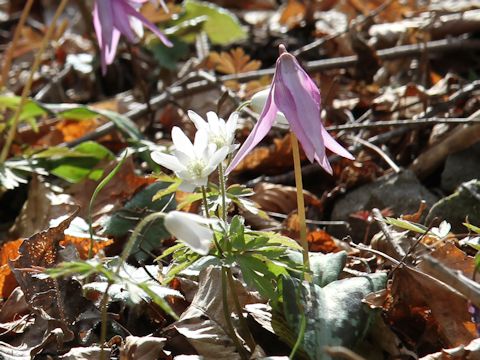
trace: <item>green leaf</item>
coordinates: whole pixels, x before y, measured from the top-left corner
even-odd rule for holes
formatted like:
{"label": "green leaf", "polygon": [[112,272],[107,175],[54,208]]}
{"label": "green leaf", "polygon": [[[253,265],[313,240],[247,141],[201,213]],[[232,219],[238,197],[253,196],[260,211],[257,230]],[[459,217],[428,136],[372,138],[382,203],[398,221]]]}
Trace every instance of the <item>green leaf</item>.
{"label": "green leaf", "polygon": [[247,234],[254,234],[252,235],[267,237],[268,239],[268,243],[271,244],[278,244],[294,250],[303,251],[303,249],[296,241],[292,239],[274,232],[256,231],[254,232],[250,232]]}
{"label": "green leaf", "polygon": [[51,173],[67,181],[74,183],[78,182],[88,177],[94,180],[100,179],[103,174],[103,169],[97,169],[91,170],[102,160],[113,160],[115,157],[112,152],[103,146],[93,141],[87,141],[71,149],[65,149],[60,147],[48,149],[34,156],[35,158],[44,160],[45,166]]}
{"label": "green leaf", "polygon": [[427,228],[420,224],[401,219],[397,219],[389,217],[386,217],[385,220],[386,223],[403,229],[415,232],[422,234],[426,232]]}
{"label": "green leaf", "polygon": [[241,250],[245,249],[245,242],[244,225],[242,219],[237,215],[235,215],[232,219],[230,226],[229,233],[233,248],[239,249]]}
{"label": "green leaf", "polygon": [[[211,42],[216,45],[226,45],[245,39],[247,35],[246,31],[242,27],[236,16],[232,13],[216,5],[206,2],[191,0],[185,0],[184,5],[185,12],[174,24],[178,24],[195,18],[206,17],[205,21],[201,23],[203,31],[205,31]],[[191,42],[194,42],[198,30],[194,33],[187,34],[181,37],[186,41]]]}
{"label": "green leaf", "polygon": [[256,289],[265,299],[276,299],[275,285],[274,283],[275,277],[266,264],[262,261],[254,256],[248,255],[240,255],[235,258],[241,269],[244,279],[248,285]]}
{"label": "green leaf", "polygon": [[173,46],[171,47],[167,47],[156,38],[147,44],[148,49],[152,52],[160,67],[163,67],[169,70],[173,71],[176,69],[178,61],[185,57],[188,53],[189,48],[188,44],[184,42],[178,38],[174,36],[169,36],[169,40],[172,42]]}
{"label": "green leaf", "polygon": [[478,234],[480,234],[480,227],[475,226],[469,223],[464,223],[462,224],[470,230],[473,231]]}
{"label": "green leaf", "polygon": [[[148,186],[137,194],[129,201],[125,205],[122,209],[113,214],[111,218],[106,222],[104,233],[110,235],[117,237],[123,237],[128,235],[145,216],[152,212],[162,211],[167,212],[175,209],[176,203],[172,195],[168,195],[155,201],[152,200],[153,196],[159,191],[168,187],[169,183],[161,182],[157,182]],[[143,260],[147,258],[149,252],[161,245],[161,240],[170,237],[170,235],[163,225],[163,219],[159,218],[151,223],[141,234],[138,241],[133,246],[132,253],[137,260]]]}
{"label": "green leaf", "polygon": [[351,349],[363,338],[368,330],[370,322],[370,316],[374,313],[362,301],[367,294],[384,288],[387,278],[387,274],[373,274],[369,276],[349,278],[332,282],[323,288],[313,283],[302,282],[298,279],[291,277],[283,277],[283,286],[284,315],[294,331],[298,334],[303,320],[307,320],[303,343],[304,350],[315,360],[328,360],[332,358],[323,351],[325,346],[343,346]]}

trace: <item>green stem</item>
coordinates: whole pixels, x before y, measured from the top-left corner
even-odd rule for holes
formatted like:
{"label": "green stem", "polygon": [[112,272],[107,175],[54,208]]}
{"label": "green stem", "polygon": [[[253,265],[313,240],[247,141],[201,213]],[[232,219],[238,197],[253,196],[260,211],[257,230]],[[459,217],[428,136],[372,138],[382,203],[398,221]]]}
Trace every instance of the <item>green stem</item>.
{"label": "green stem", "polygon": [[219,168],[219,182],[221,194],[222,202],[222,213],[221,211],[222,216],[222,220],[223,220],[225,224],[227,219],[226,206],[226,191],[225,178],[223,169],[223,165],[224,164],[220,163]]}
{"label": "green stem", "polygon": [[306,222],[302,177],[300,155],[299,147],[297,138],[293,132],[291,132],[291,139],[293,156],[294,164],[294,169],[296,186],[297,194],[297,204],[299,221],[300,229],[300,241],[303,248],[303,260],[305,272],[304,275],[304,279],[309,282],[311,282],[312,278],[310,269],[309,254],[307,237]]}
{"label": "green stem", "polygon": [[[202,201],[203,201],[205,217],[208,219],[210,218],[208,207],[208,203],[206,190],[205,186],[203,186],[201,187],[202,195]],[[220,256],[223,257],[223,251],[214,233],[213,235],[213,239],[216,247],[219,252]],[[211,230],[214,231],[212,226],[211,224],[209,225]]]}
{"label": "green stem", "polygon": [[243,360],[248,360],[249,357],[245,349],[240,342],[235,332],[231,317],[231,315],[228,304],[228,296],[227,273],[227,268],[222,266],[222,289],[223,307],[224,315],[226,322],[227,328],[231,338],[235,345],[239,354]]}
{"label": "green stem", "polygon": [[34,75],[40,66],[43,54],[51,39],[58,20],[66,5],[69,0],[62,0],[59,5],[54,15],[40,46],[39,50],[36,54],[34,62],[31,68],[30,73],[21,95],[20,103],[16,110],[11,124],[7,134],[3,148],[0,154],[0,163],[4,163],[7,158],[16,133],[22,111],[27,102],[27,97],[29,96],[33,82]]}

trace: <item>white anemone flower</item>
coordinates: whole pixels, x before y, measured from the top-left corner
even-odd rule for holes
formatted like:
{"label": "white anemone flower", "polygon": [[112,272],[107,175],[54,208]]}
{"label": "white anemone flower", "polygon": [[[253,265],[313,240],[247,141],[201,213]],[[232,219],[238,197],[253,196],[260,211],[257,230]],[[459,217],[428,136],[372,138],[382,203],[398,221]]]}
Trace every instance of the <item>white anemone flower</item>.
{"label": "white anemone flower", "polygon": [[178,211],[172,211],[165,215],[164,224],[169,233],[176,237],[178,240],[183,242],[194,251],[202,255],[207,255],[209,252],[211,243],[214,235],[213,231],[206,226],[216,223],[214,219],[208,219],[198,215],[190,213]]}
{"label": "white anemone flower", "polygon": [[194,191],[196,187],[202,186],[206,186],[208,182],[208,177],[226,157],[228,153],[227,145],[218,149],[216,145],[208,143],[208,134],[203,130],[197,131],[193,144],[179,127],[172,128],[172,138],[175,148],[172,155],[157,151],[152,152],[151,157],[156,163],[173,171],[183,181],[179,188],[184,191],[190,192]]}
{"label": "white anemone flower", "polygon": [[227,121],[221,118],[219,118],[217,114],[211,111],[206,114],[208,122],[203,119],[200,115],[189,109],[188,115],[198,130],[203,130],[208,134],[209,142],[214,144],[219,148],[227,146],[229,153],[233,152],[238,146],[233,143],[235,139],[235,134],[238,118],[238,112],[233,112]]}

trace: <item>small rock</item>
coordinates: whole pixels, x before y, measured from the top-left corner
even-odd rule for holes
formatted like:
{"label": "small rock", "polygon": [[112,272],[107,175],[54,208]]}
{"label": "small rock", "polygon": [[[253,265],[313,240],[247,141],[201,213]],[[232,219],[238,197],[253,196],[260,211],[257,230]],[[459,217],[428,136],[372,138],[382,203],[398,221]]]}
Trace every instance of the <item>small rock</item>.
{"label": "small rock", "polygon": [[474,179],[480,179],[480,168],[478,165],[478,159],[480,159],[480,141],[467,149],[451,154],[447,157],[444,169],[441,176],[441,188],[451,194],[458,186],[467,181]]}
{"label": "small rock", "polygon": [[[350,222],[352,229],[351,237],[356,241],[362,240],[366,227],[366,223],[360,220],[354,219],[349,215],[362,210],[366,210],[370,211],[374,208],[379,208],[380,210],[390,207],[396,217],[402,214],[416,213],[421,200],[425,200],[428,206],[433,205],[438,199],[435,195],[428,191],[420,182],[412,171],[408,170],[403,170],[397,174],[390,174],[379,178],[373,182],[362,186],[348,193],[342,198],[335,203],[332,213],[331,220],[344,220]],[[348,234],[338,227],[331,227],[327,231],[335,236],[340,238]],[[370,234],[374,234],[377,229],[376,227],[371,229]]]}
{"label": "small rock", "polygon": [[438,201],[431,209],[427,217],[426,222],[428,225],[436,216],[440,221],[445,220],[451,224],[453,232],[465,232],[466,228],[462,224],[465,220],[467,216],[470,223],[477,226],[480,226],[480,181],[476,180],[473,180],[460,185],[455,193]]}

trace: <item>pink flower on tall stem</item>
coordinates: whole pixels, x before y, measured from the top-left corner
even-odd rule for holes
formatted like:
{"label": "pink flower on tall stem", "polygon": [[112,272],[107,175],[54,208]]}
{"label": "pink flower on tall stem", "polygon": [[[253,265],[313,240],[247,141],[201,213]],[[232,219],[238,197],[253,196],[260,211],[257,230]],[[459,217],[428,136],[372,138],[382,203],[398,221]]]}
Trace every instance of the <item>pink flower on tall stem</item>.
{"label": "pink flower on tall stem", "polygon": [[341,156],[354,160],[353,156],[344,148],[327,132],[320,119],[320,92],[314,82],[302,68],[294,56],[288,53],[283,45],[279,46],[280,55],[276,63],[276,67],[269,93],[265,105],[258,121],[227,169],[227,174],[233,170],[240,162],[267,134],[274,122],[278,111],[282,112],[290,124],[291,130],[296,136],[301,144],[310,162],[317,161],[328,173],[332,174],[332,169],[326,155],[325,148]]}
{"label": "pink flower on tall stem", "polygon": [[121,34],[127,37],[130,42],[135,43],[142,31],[142,24],[151,30],[167,46],[171,47],[172,43],[158,30],[156,26],[145,18],[137,9],[142,4],[148,0],[96,0],[94,5],[93,16],[94,26],[101,52],[101,57],[102,73],[106,74],[106,67],[113,62]]}

